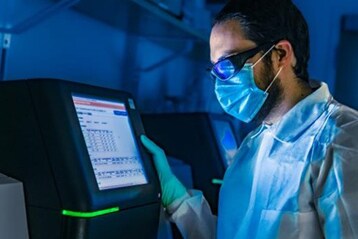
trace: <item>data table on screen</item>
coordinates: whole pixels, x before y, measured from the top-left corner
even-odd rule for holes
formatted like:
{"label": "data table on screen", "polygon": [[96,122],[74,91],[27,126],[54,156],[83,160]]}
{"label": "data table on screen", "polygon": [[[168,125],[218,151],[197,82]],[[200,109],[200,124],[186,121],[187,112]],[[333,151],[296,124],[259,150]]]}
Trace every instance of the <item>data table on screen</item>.
{"label": "data table on screen", "polygon": [[144,170],[141,157],[139,153],[138,148],[133,135],[126,107],[124,103],[85,96],[75,95],[75,93],[72,97],[82,132],[87,148],[98,186],[100,190],[125,187],[130,186],[140,185],[148,183]]}

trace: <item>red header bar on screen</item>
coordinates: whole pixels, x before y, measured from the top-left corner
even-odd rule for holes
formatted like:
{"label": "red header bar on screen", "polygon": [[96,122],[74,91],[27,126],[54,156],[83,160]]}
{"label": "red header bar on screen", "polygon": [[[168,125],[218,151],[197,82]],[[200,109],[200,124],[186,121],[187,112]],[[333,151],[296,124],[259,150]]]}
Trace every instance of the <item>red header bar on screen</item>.
{"label": "red header bar on screen", "polygon": [[126,110],[124,105],[117,105],[106,103],[90,101],[77,99],[75,99],[73,100],[75,105],[81,105],[97,107],[103,108],[107,108],[121,110],[125,111]]}

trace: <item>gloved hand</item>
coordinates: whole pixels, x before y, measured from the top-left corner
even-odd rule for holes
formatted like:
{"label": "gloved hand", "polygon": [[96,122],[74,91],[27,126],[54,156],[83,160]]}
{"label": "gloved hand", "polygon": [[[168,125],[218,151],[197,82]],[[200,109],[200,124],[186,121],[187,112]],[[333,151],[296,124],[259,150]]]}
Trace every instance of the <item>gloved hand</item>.
{"label": "gloved hand", "polygon": [[166,207],[176,200],[184,196],[187,191],[183,184],[180,182],[172,172],[169,165],[164,151],[152,141],[145,136],[141,134],[141,140],[143,144],[153,156],[154,163],[159,176],[162,192],[162,203],[164,207]]}

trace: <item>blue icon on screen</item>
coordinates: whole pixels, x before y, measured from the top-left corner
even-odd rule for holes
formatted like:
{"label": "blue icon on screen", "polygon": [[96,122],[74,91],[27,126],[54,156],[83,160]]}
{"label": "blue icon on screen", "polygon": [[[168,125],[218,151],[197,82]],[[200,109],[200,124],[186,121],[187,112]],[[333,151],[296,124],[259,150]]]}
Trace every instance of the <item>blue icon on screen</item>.
{"label": "blue icon on screen", "polygon": [[115,110],[113,111],[114,115],[121,116],[126,116],[129,114],[127,113],[128,112]]}

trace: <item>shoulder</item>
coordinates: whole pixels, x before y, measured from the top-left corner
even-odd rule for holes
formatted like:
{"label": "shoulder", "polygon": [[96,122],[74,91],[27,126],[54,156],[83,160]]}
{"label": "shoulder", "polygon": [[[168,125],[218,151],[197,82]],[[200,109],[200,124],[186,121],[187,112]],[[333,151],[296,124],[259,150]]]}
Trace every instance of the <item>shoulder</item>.
{"label": "shoulder", "polygon": [[332,109],[326,121],[318,138],[318,143],[337,149],[338,148],[348,150],[353,150],[358,151],[358,111],[341,104],[333,100],[332,104]]}

